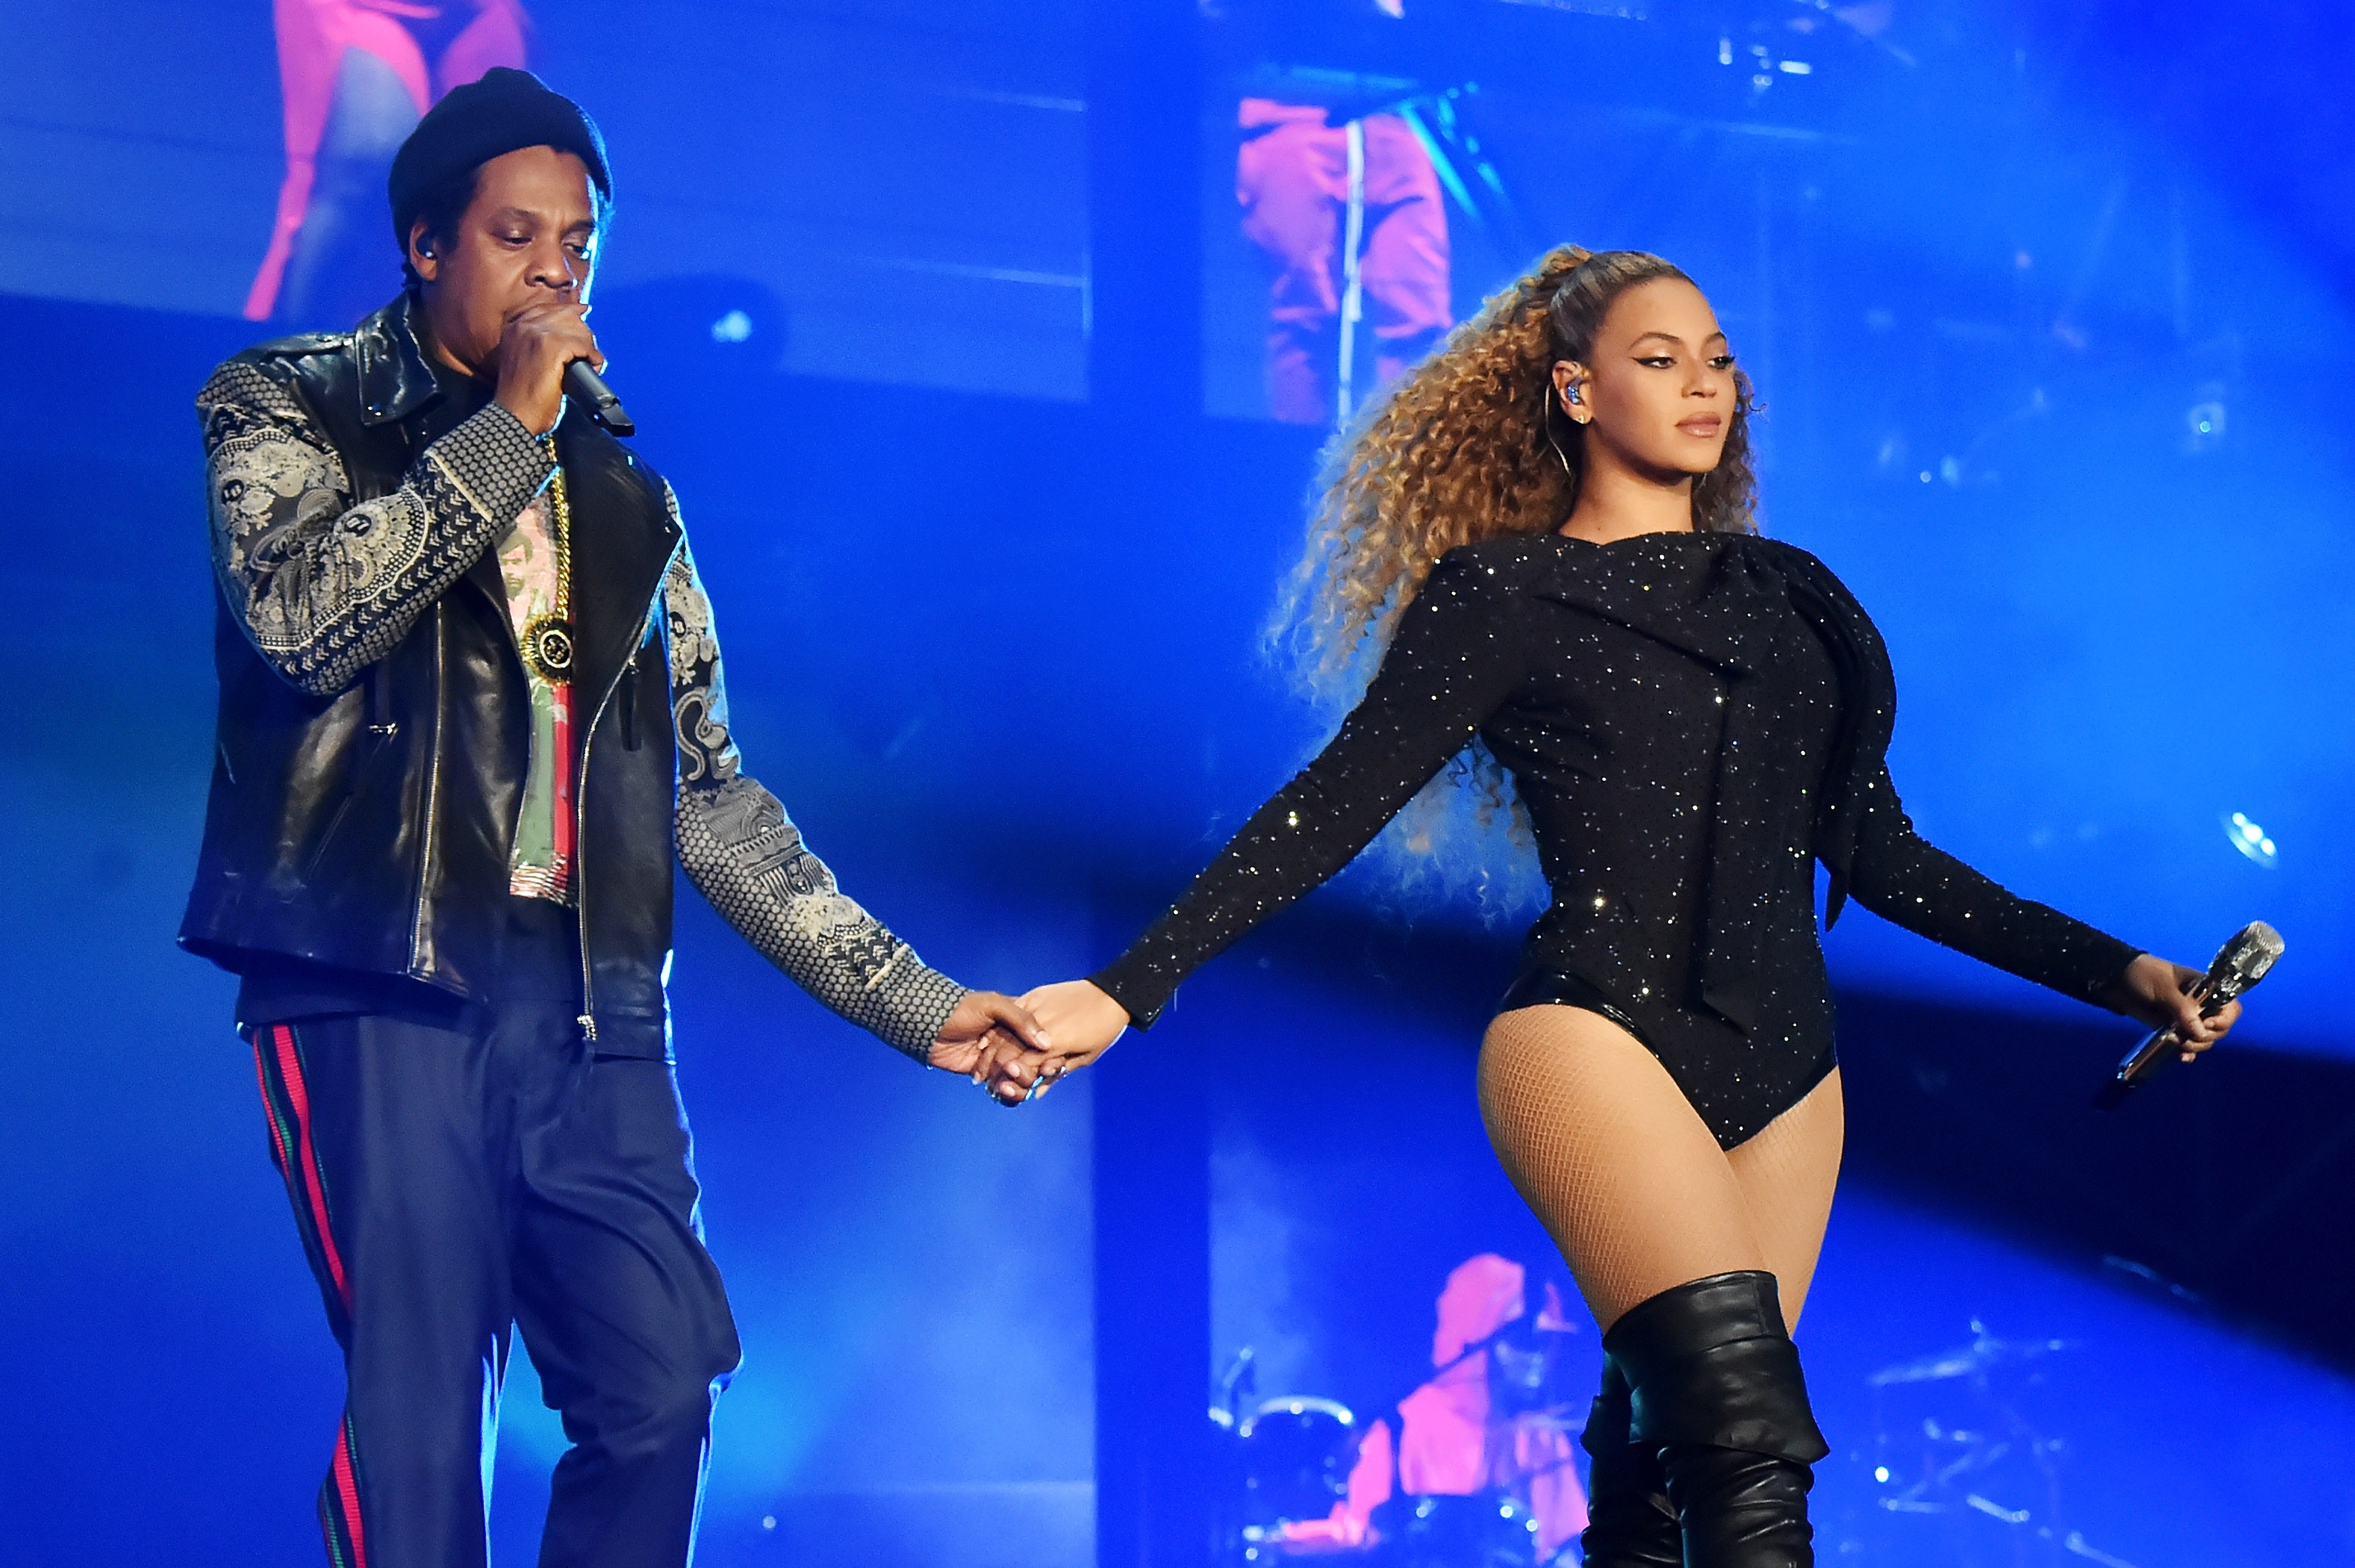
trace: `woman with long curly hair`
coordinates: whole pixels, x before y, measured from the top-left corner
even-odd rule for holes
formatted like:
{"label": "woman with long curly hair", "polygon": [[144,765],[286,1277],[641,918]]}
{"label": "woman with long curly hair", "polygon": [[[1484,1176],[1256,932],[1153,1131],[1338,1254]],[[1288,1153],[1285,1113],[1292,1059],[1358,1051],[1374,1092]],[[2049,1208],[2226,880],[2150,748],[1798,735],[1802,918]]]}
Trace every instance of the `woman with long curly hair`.
{"label": "woman with long curly hair", "polygon": [[2183,969],[2007,891],[1917,836],[1883,763],[1894,714],[1894,677],[1871,620],[1820,560],[1756,532],[1747,429],[1753,396],[1700,289],[1657,256],[1562,248],[1495,300],[1337,445],[1293,603],[1312,669],[1334,678],[1380,660],[1362,698],[1324,752],[1251,818],[1178,901],[1108,968],[1026,997],[1071,1063],[1091,1061],[1129,1025],[1149,1027],[1182,978],[1267,916],[1337,872],[1467,747],[1472,786],[1509,779],[1552,895],[1481,1047],[1479,1104],[1499,1161],[1558,1243],[1604,1336],[1605,1374],[1582,1441],[1593,1457],[1588,1564],[1753,1568],[1812,1563],[1805,1499],[1823,1443],[1791,1341],[1828,1221],[1844,1135],[1829,989],[1815,922],[1815,863],[1828,870],[1828,926],[1849,897],[1909,929],[2065,994],[2179,1030],[2193,1051],[2226,1032],[2238,1009],[2202,1020]]}

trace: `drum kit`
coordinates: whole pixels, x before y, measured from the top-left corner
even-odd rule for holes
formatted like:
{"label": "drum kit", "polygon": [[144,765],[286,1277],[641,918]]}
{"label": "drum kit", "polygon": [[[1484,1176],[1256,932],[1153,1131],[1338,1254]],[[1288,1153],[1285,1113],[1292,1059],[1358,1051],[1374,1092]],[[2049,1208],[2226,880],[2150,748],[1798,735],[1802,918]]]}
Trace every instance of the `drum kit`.
{"label": "drum kit", "polygon": [[1525,1505],[1501,1488],[1465,1496],[1393,1497],[1373,1511],[1370,1529],[1360,1542],[1344,1542],[1321,1535],[1303,1540],[1295,1528],[1302,1522],[1326,1520],[1345,1498],[1365,1431],[1349,1407],[1327,1399],[1289,1396],[1263,1401],[1238,1420],[1227,1410],[1214,1410],[1211,1417],[1225,1460],[1227,1506],[1220,1521],[1220,1562],[1253,1567],[1305,1556],[1346,1556],[1370,1568],[1538,1568],[1537,1521]]}
{"label": "drum kit", "polygon": [[[1220,1464],[1219,1563],[1250,1568],[1305,1557],[1343,1557],[1369,1568],[1540,1568],[1539,1521],[1525,1500],[1508,1488],[1496,1486],[1466,1495],[1393,1496],[1374,1509],[1363,1533],[1322,1528],[1348,1496],[1350,1477],[1372,1426],[1342,1403],[1307,1395],[1255,1399],[1256,1365],[1252,1350],[1244,1349],[1221,1380],[1219,1403],[1209,1412]],[[1487,1350],[1491,1410],[1519,1424],[1546,1423],[1565,1428],[1574,1443],[1583,1404],[1573,1414],[1560,1395],[1557,1360],[1545,1340],[1523,1324],[1492,1336],[1476,1347]],[[1575,1563],[1574,1550],[1555,1554],[1555,1563]]]}
{"label": "drum kit", "polygon": [[[2030,1418],[2054,1358],[2072,1348],[2062,1339],[1998,1339],[1974,1318],[1968,1342],[1882,1368],[1866,1379],[1873,1397],[1874,1430],[1868,1454],[1876,1505],[1889,1526],[1866,1532],[1924,1568],[2137,1568],[2090,1541],[2069,1522],[2063,1482],[2070,1444]],[[1375,1510],[1363,1541],[1300,1539],[1300,1522],[1327,1520],[1344,1499],[1368,1428],[1348,1406],[1329,1399],[1298,1396],[1255,1400],[1251,1352],[1243,1352],[1223,1382],[1222,1405],[1210,1413],[1221,1461],[1220,1563],[1252,1568],[1305,1556],[1345,1556],[1375,1568],[1540,1568],[1536,1522],[1524,1504],[1502,1488],[1465,1496],[1395,1497]],[[1508,1354],[1497,1358],[1497,1382],[1545,1381]],[[1575,1547],[1565,1546],[1555,1563],[1575,1563]]]}
{"label": "drum kit", "polygon": [[1248,1549],[1279,1539],[1284,1523],[1326,1520],[1348,1493],[1349,1473],[1356,1463],[1363,1433],[1349,1407],[1327,1399],[1290,1396],[1264,1401],[1220,1434],[1227,1455],[1237,1537],[1244,1543],[1243,1561],[1258,1562],[1262,1554]]}
{"label": "drum kit", "polygon": [[2048,1384],[2048,1359],[2071,1349],[2070,1340],[1997,1339],[1974,1318],[1970,1342],[1881,1369],[1869,1377],[1876,1414],[1870,1468],[1879,1509],[1908,1522],[1900,1534],[1907,1563],[1955,1568],[2136,1567],[2095,1545],[2070,1525],[2062,1482],[2070,1444],[2031,1420],[2032,1394]]}

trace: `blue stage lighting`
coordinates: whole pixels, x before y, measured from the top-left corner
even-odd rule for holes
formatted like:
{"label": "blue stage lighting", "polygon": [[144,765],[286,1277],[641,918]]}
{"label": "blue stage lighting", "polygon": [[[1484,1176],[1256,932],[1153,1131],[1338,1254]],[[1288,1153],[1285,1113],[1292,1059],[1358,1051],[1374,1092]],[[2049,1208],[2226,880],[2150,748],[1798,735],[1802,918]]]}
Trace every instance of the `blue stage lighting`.
{"label": "blue stage lighting", "polygon": [[2259,825],[2237,810],[2230,814],[2222,821],[2228,837],[2236,848],[2256,864],[2270,869],[2278,866],[2275,842]]}

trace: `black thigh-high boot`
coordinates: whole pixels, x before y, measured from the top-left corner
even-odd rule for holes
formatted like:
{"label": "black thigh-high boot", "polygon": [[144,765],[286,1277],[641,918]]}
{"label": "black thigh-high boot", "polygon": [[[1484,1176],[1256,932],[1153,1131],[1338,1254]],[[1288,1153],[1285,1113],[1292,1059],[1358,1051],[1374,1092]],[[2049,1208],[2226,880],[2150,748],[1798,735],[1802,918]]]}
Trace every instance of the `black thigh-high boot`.
{"label": "black thigh-high boot", "polygon": [[1635,1443],[1631,1431],[1630,1391],[1626,1376],[1616,1360],[1606,1356],[1601,1392],[1593,1402],[1581,1444],[1593,1458],[1589,1479],[1588,1524],[1580,1540],[1586,1568],[1683,1568],[1684,1555],[1678,1518],[1668,1499],[1657,1451]]}
{"label": "black thigh-high boot", "polygon": [[1775,1280],[1768,1272],[1746,1271],[1710,1276],[1671,1288],[1629,1310],[1604,1337],[1605,1352],[1623,1368],[1631,1389],[1631,1431],[1636,1442],[1657,1454],[1668,1498],[1681,1522],[1686,1568],[1812,1568],[1813,1554],[1806,1506],[1813,1463],[1829,1452],[1811,1414],[1797,1355],[1782,1318]]}

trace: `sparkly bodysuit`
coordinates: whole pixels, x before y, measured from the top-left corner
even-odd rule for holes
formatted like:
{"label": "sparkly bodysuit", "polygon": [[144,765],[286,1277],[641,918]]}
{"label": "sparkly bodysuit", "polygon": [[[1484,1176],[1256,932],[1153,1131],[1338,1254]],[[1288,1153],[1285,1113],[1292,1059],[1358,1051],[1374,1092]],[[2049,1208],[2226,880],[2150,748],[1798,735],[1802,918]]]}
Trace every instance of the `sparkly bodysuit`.
{"label": "sparkly bodysuit", "polygon": [[1476,734],[1502,761],[1529,815],[1552,902],[1532,930],[1508,1007],[1564,1001],[1609,1015],[1653,1051],[1724,1147],[1742,1143],[1805,1095],[1834,1065],[1832,1006],[1814,911],[1816,860],[1830,872],[1828,926],[1849,896],[1916,933],[2083,1000],[2123,970],[2138,950],[2041,904],[2020,899],[1919,837],[1902,810],[1883,763],[1894,709],[1893,677],[1871,621],[1822,563],[1797,548],[1748,535],[1663,533],[1597,545],[1556,535],[1498,539],[1449,552],[1409,607],[1368,694],[1323,752],[1249,820],[1182,898],[1095,981],[1142,1026],[1151,1024],[1182,979],[1258,923],[1337,872]]}

